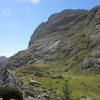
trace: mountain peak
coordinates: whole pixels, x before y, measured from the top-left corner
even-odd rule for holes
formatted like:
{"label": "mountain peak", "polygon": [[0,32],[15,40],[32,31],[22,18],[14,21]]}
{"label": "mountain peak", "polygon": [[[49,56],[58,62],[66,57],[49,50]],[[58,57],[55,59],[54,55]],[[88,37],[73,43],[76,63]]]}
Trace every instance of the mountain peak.
{"label": "mountain peak", "polygon": [[90,19],[92,20],[92,24],[96,25],[100,24],[100,5],[95,7],[89,11],[89,16],[88,14],[89,18]]}
{"label": "mountain peak", "polygon": [[[82,17],[87,16],[87,12],[89,11],[85,10],[82,10],[78,9],[80,10],[76,10],[68,9],[70,10],[65,10],[59,13],[54,14],[49,17],[47,22],[44,22],[41,24],[39,26],[35,31],[31,37],[29,44],[29,47],[34,44],[35,40],[37,41],[37,39],[43,38],[45,36],[50,35],[54,30],[55,32],[55,30],[57,27],[65,24],[68,25],[72,22],[79,18],[80,17]],[[70,24],[69,28],[71,26]]]}

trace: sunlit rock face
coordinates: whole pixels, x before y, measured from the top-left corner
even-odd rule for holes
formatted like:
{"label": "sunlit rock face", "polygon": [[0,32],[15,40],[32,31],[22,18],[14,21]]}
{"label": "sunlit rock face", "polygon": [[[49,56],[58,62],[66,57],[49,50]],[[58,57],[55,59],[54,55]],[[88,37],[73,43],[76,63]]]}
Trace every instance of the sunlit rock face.
{"label": "sunlit rock face", "polygon": [[[100,6],[97,6],[90,10],[65,10],[59,13],[51,15],[48,20],[47,22],[44,22],[39,25],[31,37],[30,42],[29,40],[29,45],[27,49],[19,52],[14,55],[6,60],[0,62],[0,67],[5,67],[11,69],[12,69],[26,65],[34,64],[38,63],[49,62],[53,62],[62,61],[65,59],[69,60],[67,61],[69,62],[65,64],[71,67],[75,66],[83,69],[92,68],[100,68],[100,24]],[[77,65],[80,64],[79,66]]]}

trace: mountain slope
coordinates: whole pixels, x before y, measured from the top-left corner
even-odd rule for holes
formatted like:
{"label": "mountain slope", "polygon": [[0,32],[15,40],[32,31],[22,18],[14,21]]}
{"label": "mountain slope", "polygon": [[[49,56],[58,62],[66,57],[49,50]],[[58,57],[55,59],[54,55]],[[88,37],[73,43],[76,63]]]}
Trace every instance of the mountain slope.
{"label": "mountain slope", "polygon": [[[90,10],[65,10],[59,13],[53,15],[49,17],[48,21],[40,24],[31,37],[28,48],[26,50],[20,51],[13,56],[4,60],[0,61],[0,68],[2,69],[0,73],[0,78],[1,86],[15,86],[20,88],[21,86],[21,82],[16,75],[12,72],[8,70],[5,70],[4,68],[13,70],[17,73],[18,73],[23,83],[23,91],[28,91],[28,94],[30,91],[32,95],[36,95],[34,97],[42,99],[42,96],[48,97],[52,100],[61,100],[60,97],[62,94],[62,88],[64,84],[68,82],[68,85],[71,90],[71,95],[72,100],[80,100],[81,97],[87,98],[87,97],[91,98],[95,98],[95,100],[99,100],[100,98],[100,78],[99,80],[100,74],[100,6],[97,6]],[[39,85],[34,85],[34,82]],[[92,100],[94,99],[90,99],[88,100]]]}
{"label": "mountain slope", "polygon": [[65,10],[59,13],[53,15],[49,17],[48,21],[40,24],[31,37],[29,44],[29,46],[26,50],[18,52],[18,53],[13,56],[2,62],[1,60],[0,65],[0,67],[7,67],[13,69],[17,67],[21,67],[21,66],[33,64],[47,62],[53,62],[66,60],[66,62],[64,62],[64,65],[66,65],[71,68],[71,67],[79,65],[77,66],[80,68],[99,68],[100,66],[100,22],[100,6],[98,6],[88,11],[86,10]]}

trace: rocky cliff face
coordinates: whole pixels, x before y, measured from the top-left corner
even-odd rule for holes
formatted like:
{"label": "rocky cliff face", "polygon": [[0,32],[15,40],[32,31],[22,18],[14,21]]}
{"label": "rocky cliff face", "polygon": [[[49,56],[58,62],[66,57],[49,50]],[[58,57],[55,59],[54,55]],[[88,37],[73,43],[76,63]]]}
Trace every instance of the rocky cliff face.
{"label": "rocky cliff face", "polygon": [[31,37],[30,41],[29,42],[29,46],[26,50],[18,52],[18,53],[6,60],[2,62],[1,60],[0,65],[0,67],[6,67],[12,69],[23,66],[23,65],[27,65],[36,63],[62,61],[66,59],[66,62],[64,63],[67,67],[71,67],[76,66],[83,69],[92,68],[100,68],[100,6],[98,6],[94,8],[88,11],[89,10],[65,10],[59,13],[53,15],[49,17],[48,21],[46,22],[41,23],[37,29],[35,31]]}

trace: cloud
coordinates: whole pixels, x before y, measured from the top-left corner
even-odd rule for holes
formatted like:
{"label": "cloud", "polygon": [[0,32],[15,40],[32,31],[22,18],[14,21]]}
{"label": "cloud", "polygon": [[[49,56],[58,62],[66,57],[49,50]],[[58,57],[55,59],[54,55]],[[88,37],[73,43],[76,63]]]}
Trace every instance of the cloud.
{"label": "cloud", "polygon": [[41,1],[39,0],[31,0],[32,3],[35,4],[39,3]]}
{"label": "cloud", "polygon": [[36,4],[40,3],[41,0],[19,0],[17,1],[24,2],[31,2],[32,4]]}

